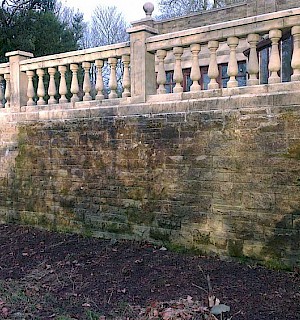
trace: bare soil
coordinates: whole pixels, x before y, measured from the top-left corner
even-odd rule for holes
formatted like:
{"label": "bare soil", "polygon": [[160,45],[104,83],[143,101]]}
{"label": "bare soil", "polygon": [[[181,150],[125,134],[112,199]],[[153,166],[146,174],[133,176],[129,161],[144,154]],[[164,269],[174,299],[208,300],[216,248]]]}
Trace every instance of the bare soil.
{"label": "bare soil", "polygon": [[235,262],[223,261],[217,258],[168,251],[147,243],[138,243],[126,241],[113,241],[82,237],[82,236],[57,233],[14,225],[0,225],[0,319],[103,319],[102,315],[109,319],[136,319],[137,306],[147,306],[154,302],[176,300],[190,296],[206,305],[207,295],[207,282],[203,274],[209,273],[215,296],[231,308],[230,315],[232,319],[243,320],[295,320],[300,319],[300,278],[298,272],[277,271],[269,270],[264,267]]}

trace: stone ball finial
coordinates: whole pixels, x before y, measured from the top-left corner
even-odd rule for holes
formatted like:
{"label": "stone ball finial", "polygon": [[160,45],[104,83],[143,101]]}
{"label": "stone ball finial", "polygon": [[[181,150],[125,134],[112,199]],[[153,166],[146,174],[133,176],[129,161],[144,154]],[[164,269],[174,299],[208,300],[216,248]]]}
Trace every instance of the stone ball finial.
{"label": "stone ball finial", "polygon": [[143,9],[146,14],[146,17],[149,18],[151,17],[154,10],[154,6],[153,3],[149,2],[147,2],[143,5]]}

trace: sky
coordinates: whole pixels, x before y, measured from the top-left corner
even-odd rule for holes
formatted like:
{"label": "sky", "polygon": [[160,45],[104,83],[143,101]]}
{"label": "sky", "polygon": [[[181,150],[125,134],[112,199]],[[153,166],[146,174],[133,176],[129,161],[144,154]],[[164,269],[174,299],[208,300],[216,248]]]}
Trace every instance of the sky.
{"label": "sky", "polygon": [[[116,6],[120,12],[122,12],[125,19],[128,23],[134,21],[139,20],[145,18],[145,14],[143,10],[143,5],[149,1],[145,0],[108,0],[110,1],[104,0],[61,0],[62,4],[69,7],[77,9],[84,14],[85,21],[89,21],[93,11],[97,6]],[[154,5],[154,9],[153,16],[158,15],[158,4],[157,4],[159,0],[150,0]]]}

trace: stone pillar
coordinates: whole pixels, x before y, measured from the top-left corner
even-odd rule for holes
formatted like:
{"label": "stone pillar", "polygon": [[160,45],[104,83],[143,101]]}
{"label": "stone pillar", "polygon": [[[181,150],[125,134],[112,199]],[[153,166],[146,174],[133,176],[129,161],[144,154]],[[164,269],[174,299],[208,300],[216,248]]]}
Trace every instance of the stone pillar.
{"label": "stone pillar", "polygon": [[122,61],[124,66],[123,79],[123,90],[122,97],[130,97],[130,77],[129,68],[130,60],[130,56],[126,55],[123,55],[122,57]]}
{"label": "stone pillar", "polygon": [[174,74],[173,78],[175,82],[175,86],[173,90],[174,93],[179,93],[183,92],[183,88],[181,84],[183,80],[183,74],[181,64],[181,57],[183,53],[183,48],[181,47],[174,47],[173,49],[173,53],[175,57]]}
{"label": "stone pillar", "polygon": [[70,67],[71,72],[72,70],[72,75],[71,90],[70,90],[72,94],[71,101],[72,102],[78,102],[79,100],[78,94],[79,92],[79,88],[78,77],[77,73],[79,68],[77,64],[71,64]]}
{"label": "stone pillar", "polygon": [[275,29],[269,31],[269,37],[272,43],[271,53],[268,67],[271,74],[268,80],[269,85],[270,84],[279,83],[281,79],[278,73],[280,71],[281,65],[279,50],[278,45],[279,41],[281,38],[282,34],[281,30]]}
{"label": "stone pillar", "polygon": [[166,80],[166,74],[164,64],[164,60],[167,54],[167,51],[165,50],[157,50],[158,67],[157,78],[157,82],[158,86],[159,86],[157,90],[157,94],[165,94],[166,92],[165,86]]}
{"label": "stone pillar", "polygon": [[20,51],[12,51],[14,52],[9,52],[4,55],[9,58],[10,68],[10,74],[11,96],[11,100],[10,100],[12,111],[20,111],[21,107],[26,105],[27,101],[27,78],[26,73],[20,72],[20,62],[23,60],[34,57],[32,53]]}
{"label": "stone pillar", "polygon": [[110,90],[109,97],[111,99],[119,97],[117,95],[116,89],[117,91],[117,78],[116,74],[117,58],[109,58],[108,61],[108,63],[110,67],[110,71],[109,86]]}
{"label": "stone pillar", "polygon": [[56,68],[48,68],[48,71],[50,78],[48,90],[49,100],[48,99],[48,104],[56,104],[57,102],[57,100],[55,98],[56,92],[57,94],[55,80]]}
{"label": "stone pillar", "polygon": [[28,71],[26,71],[27,79],[28,77],[27,84],[27,90],[26,94],[28,99],[27,104],[27,106],[31,106],[35,105],[35,103],[33,99],[35,96],[35,92],[33,83],[34,71],[30,70]]}
{"label": "stone pillar", "polygon": [[259,84],[258,74],[259,70],[259,64],[257,50],[257,44],[260,38],[261,37],[257,34],[249,34],[247,38],[247,40],[250,46],[250,51],[248,63],[247,69],[248,67],[249,78],[247,82],[248,85],[250,86]]}
{"label": "stone pillar", "polygon": [[103,92],[104,86],[102,73],[102,69],[104,64],[103,60],[96,60],[95,63],[96,69],[97,67],[97,72],[96,83],[95,88],[97,93],[96,98],[96,100],[103,100],[104,98]]}
{"label": "stone pillar", "polygon": [[65,73],[66,75],[67,67],[65,66],[58,66],[58,71],[59,71],[61,78],[60,76],[59,92],[60,96],[59,103],[66,103],[68,102],[68,98],[67,100],[66,95],[68,92],[68,91],[67,87]]}
{"label": "stone pillar", "polygon": [[130,35],[130,59],[131,81],[131,98],[134,103],[145,102],[147,95],[151,95],[156,93],[155,59],[155,55],[154,52],[147,52],[146,39],[151,36],[158,34],[157,30],[150,26],[144,25],[140,25],[127,29],[127,31]]}
{"label": "stone pillar", "polygon": [[45,105],[46,103],[44,99],[45,93],[44,80],[43,82],[44,70],[42,69],[37,69],[36,74],[37,72],[38,78],[38,82],[37,95],[39,98],[37,102],[37,105]]}
{"label": "stone pillar", "polygon": [[219,87],[219,85],[216,80],[218,78],[219,74],[219,72],[216,57],[216,52],[219,46],[219,42],[214,40],[208,42],[208,48],[210,51],[210,59],[208,71],[208,75],[210,79],[210,83],[208,85],[208,89],[218,89]]}
{"label": "stone pillar", "polygon": [[198,56],[201,48],[200,44],[192,44],[190,47],[190,48],[192,55],[192,63],[191,72],[190,76],[193,83],[191,86],[191,91],[197,91],[201,90],[201,86],[199,85],[199,81],[201,77],[200,69],[199,64],[199,58]]}
{"label": "stone pillar", "polygon": [[238,74],[238,65],[236,55],[236,49],[238,45],[239,41],[240,40],[236,37],[230,37],[227,39],[227,43],[230,49],[230,53],[228,66],[228,70],[227,72],[230,78],[227,84],[227,88],[231,88],[239,86],[238,85],[238,81],[237,83],[236,77]]}
{"label": "stone pillar", "polygon": [[83,101],[88,101],[92,100],[92,98],[90,94],[91,88],[90,75],[90,71],[91,63],[89,62],[84,62],[83,61],[82,66],[84,70],[84,75],[83,90],[84,92]]}
{"label": "stone pillar", "polygon": [[294,81],[300,81],[300,26],[293,26],[291,32],[294,40],[294,44],[293,53],[291,65],[293,69],[293,75],[291,76],[291,80]]}

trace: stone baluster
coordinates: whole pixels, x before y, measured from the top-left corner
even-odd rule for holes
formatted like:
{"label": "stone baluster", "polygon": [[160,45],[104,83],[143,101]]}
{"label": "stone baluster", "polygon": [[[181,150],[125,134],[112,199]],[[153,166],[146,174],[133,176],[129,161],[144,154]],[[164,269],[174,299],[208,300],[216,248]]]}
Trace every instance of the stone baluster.
{"label": "stone baluster", "polygon": [[300,81],[300,26],[293,26],[291,30],[291,35],[292,33],[294,43],[293,50],[293,54],[292,58],[291,65],[293,69],[293,75],[291,76],[291,80],[294,81]]}
{"label": "stone baluster", "polygon": [[70,69],[72,72],[72,77],[71,86],[70,90],[72,94],[71,101],[72,102],[78,102],[79,100],[78,94],[79,92],[79,88],[78,77],[77,73],[79,68],[77,64],[72,64],[70,65]]}
{"label": "stone baluster", "polygon": [[103,60],[96,60],[95,63],[96,69],[97,67],[97,72],[96,83],[95,87],[97,94],[96,96],[96,100],[103,100],[104,98],[103,92],[104,86],[102,72],[102,68],[104,64]]}
{"label": "stone baluster", "polygon": [[6,82],[6,86],[5,93],[4,97],[6,101],[5,106],[7,108],[9,108],[11,105],[11,81],[10,74],[4,74],[4,78]]}
{"label": "stone baluster", "polygon": [[84,70],[84,75],[83,90],[84,92],[83,101],[88,101],[92,100],[92,98],[90,94],[91,89],[90,72],[91,63],[89,62],[84,62],[83,61],[82,66]]}
{"label": "stone baluster", "polygon": [[57,92],[55,82],[55,77],[54,79],[56,72],[56,68],[48,68],[48,72],[50,77],[49,83],[48,92],[49,97],[48,104],[55,104],[57,103],[57,99],[56,101],[55,96]]}
{"label": "stone baluster", "polygon": [[199,60],[198,56],[201,49],[201,48],[200,44],[192,44],[190,47],[190,48],[192,55],[192,63],[191,72],[190,76],[193,83],[191,86],[191,91],[197,91],[201,90],[201,85],[200,87],[199,83],[201,76],[199,64]]}
{"label": "stone baluster", "polygon": [[26,71],[26,74],[28,79],[27,96],[28,97],[27,106],[31,106],[35,105],[35,103],[33,99],[35,96],[35,92],[33,83],[34,71]]}
{"label": "stone baluster", "polygon": [[4,86],[3,81],[4,79],[2,75],[0,77],[0,108],[4,108],[4,97],[5,99],[4,90]]}
{"label": "stone baluster", "polygon": [[109,86],[110,90],[109,97],[110,99],[117,98],[117,92],[116,94],[117,85],[116,68],[117,62],[117,58],[110,58],[108,59],[108,63],[110,66],[110,73]]}
{"label": "stone baluster", "polygon": [[65,66],[60,66],[59,65],[58,70],[60,73],[60,77],[59,92],[60,96],[59,103],[67,103],[68,101],[67,97],[66,99],[66,95],[68,92],[67,87],[65,73],[66,75],[67,67]]}
{"label": "stone baluster", "polygon": [[122,57],[122,61],[124,66],[123,79],[123,90],[122,97],[130,97],[130,84],[131,86],[130,77],[129,68],[130,60],[130,56],[128,55],[123,55]]}
{"label": "stone baluster", "polygon": [[231,88],[239,86],[238,85],[238,81],[237,83],[236,77],[238,74],[238,65],[236,55],[236,49],[238,45],[239,41],[240,40],[236,37],[230,37],[227,39],[227,43],[230,49],[230,53],[228,66],[228,70],[227,72],[230,78],[227,84],[227,88]]}
{"label": "stone baluster", "polygon": [[282,34],[281,30],[278,29],[274,29],[269,31],[269,37],[271,41],[272,44],[270,57],[268,67],[271,74],[268,80],[269,85],[270,84],[279,83],[280,81],[280,77],[278,74],[279,70],[280,72],[281,64],[279,51],[278,44]]}
{"label": "stone baluster", "polygon": [[158,61],[158,68],[157,79],[157,83],[159,86],[157,90],[157,94],[165,94],[166,92],[165,86],[166,82],[166,74],[164,64],[164,60],[167,54],[167,51],[165,50],[157,50],[157,53],[156,53]]}
{"label": "stone baluster", "polygon": [[208,71],[208,75],[210,79],[210,83],[208,85],[208,89],[218,89],[219,87],[219,85],[216,80],[217,79],[219,75],[219,71],[216,56],[216,52],[219,46],[219,42],[214,40],[208,42],[208,48],[210,51],[210,59]]}
{"label": "stone baluster", "polygon": [[175,82],[175,86],[173,90],[174,93],[179,93],[183,92],[183,88],[181,84],[183,80],[183,75],[181,63],[181,59],[183,52],[183,48],[181,47],[174,47],[173,49],[173,53],[175,57],[175,62],[173,79]]}
{"label": "stone baluster", "polygon": [[42,69],[37,69],[38,81],[37,95],[39,99],[38,99],[37,103],[38,105],[42,105],[46,104],[45,100],[44,99],[45,93],[44,80],[43,82],[44,70]]}
{"label": "stone baluster", "polygon": [[249,75],[249,79],[247,80],[247,84],[250,86],[259,84],[258,74],[259,72],[259,64],[257,52],[257,44],[260,38],[261,37],[257,34],[249,34],[247,38],[247,40],[250,46],[250,51],[247,69]]}

